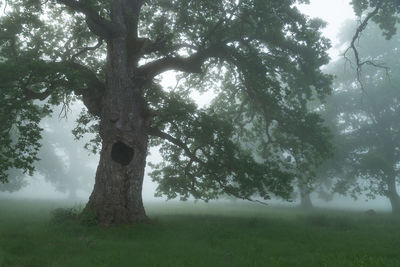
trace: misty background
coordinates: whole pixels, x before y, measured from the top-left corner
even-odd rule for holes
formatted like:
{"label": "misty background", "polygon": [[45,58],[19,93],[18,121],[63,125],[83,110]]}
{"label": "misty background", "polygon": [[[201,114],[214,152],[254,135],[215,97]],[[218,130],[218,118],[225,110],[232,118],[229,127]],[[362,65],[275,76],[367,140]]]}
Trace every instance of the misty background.
{"label": "misty background", "polygon": [[[76,121],[83,107],[83,103],[77,102],[66,110],[61,106],[55,109],[52,117],[44,119],[41,124],[43,131],[42,149],[40,155],[41,161],[36,165],[37,170],[33,176],[28,176],[20,174],[20,178],[15,180],[14,184],[0,185],[0,197],[17,198],[62,199],[70,199],[77,202],[86,202],[93,188],[95,174],[99,157],[84,148],[85,144],[95,136],[87,136],[80,140],[76,140],[72,132],[76,125]],[[355,28],[355,16],[352,8],[347,0],[313,0],[310,5],[299,5],[301,11],[311,17],[318,17],[327,22],[327,26],[323,31],[324,36],[331,40],[332,46],[329,53],[332,59],[330,65],[342,59],[346,44],[343,40],[346,33],[343,29],[351,25]],[[362,195],[356,200],[352,198],[334,194],[333,199],[326,201],[319,199],[317,193],[312,193],[311,198],[314,206],[321,207],[329,207],[353,209],[375,209],[385,211],[390,211],[390,203],[388,199],[378,196],[371,200]],[[147,174],[151,169],[147,166],[143,189],[143,202],[164,201],[167,199],[153,196],[157,186]],[[194,97],[200,106],[207,105],[213,96],[212,92],[203,94],[198,93]],[[162,76],[164,87],[174,88],[177,82],[172,73]],[[157,163],[161,158],[156,148],[152,148],[147,162]],[[300,201],[289,202],[273,199],[267,203],[283,205],[298,205]],[[241,201],[227,198],[220,201]],[[330,68],[328,65],[325,70],[329,73]],[[334,74],[340,77],[340,72]]]}

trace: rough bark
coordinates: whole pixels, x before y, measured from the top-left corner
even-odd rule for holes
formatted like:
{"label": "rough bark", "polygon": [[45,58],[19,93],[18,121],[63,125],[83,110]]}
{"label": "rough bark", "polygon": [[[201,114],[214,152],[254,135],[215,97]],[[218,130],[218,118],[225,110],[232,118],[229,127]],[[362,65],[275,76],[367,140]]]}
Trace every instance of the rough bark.
{"label": "rough bark", "polygon": [[[208,58],[220,52],[220,46],[211,47],[197,52],[187,58],[175,57],[168,57],[150,62],[143,66],[138,66],[139,59],[145,54],[153,51],[161,44],[143,39],[138,36],[138,21],[141,8],[145,1],[141,0],[114,0],[111,4],[110,19],[103,19],[80,1],[72,0],[57,0],[72,9],[85,15],[88,26],[92,32],[107,42],[107,57],[106,82],[104,90],[89,90],[85,95],[82,91],[83,100],[90,112],[100,118],[100,135],[102,139],[102,148],[99,165],[96,174],[94,189],[85,210],[89,210],[96,213],[99,223],[103,225],[109,225],[142,221],[147,219],[142,200],[142,186],[148,146],[148,135],[150,131],[151,116],[143,96],[143,84],[148,83],[155,76],[167,70],[179,70],[187,72],[200,72],[202,63]],[[101,88],[95,83],[90,88]]]}
{"label": "rough bark", "polygon": [[106,91],[103,97],[100,119],[100,135],[102,139],[102,148],[99,165],[97,170],[94,188],[86,208],[96,212],[99,223],[103,225],[108,225],[139,222],[147,219],[142,200],[142,187],[148,144],[147,130],[149,126],[149,120],[145,103],[142,95],[140,82],[135,78],[134,67],[129,60],[127,37],[120,36],[108,41],[107,78]]}

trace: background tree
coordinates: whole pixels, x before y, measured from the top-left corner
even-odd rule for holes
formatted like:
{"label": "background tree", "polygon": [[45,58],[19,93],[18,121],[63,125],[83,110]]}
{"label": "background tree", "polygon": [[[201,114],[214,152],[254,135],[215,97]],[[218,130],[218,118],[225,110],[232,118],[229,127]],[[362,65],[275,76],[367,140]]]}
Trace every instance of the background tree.
{"label": "background tree", "polygon": [[[74,126],[74,122],[69,120],[71,116],[72,118],[77,116],[71,112],[62,115],[68,115],[68,118],[60,118],[62,107],[56,107],[50,118],[46,118],[41,121],[41,125],[44,129],[42,135],[41,145],[38,154],[39,161],[35,162],[33,176],[42,175],[44,180],[52,184],[56,190],[63,193],[67,193],[69,198],[73,199],[77,197],[77,190],[90,191],[93,184],[94,170],[91,165],[92,158],[89,157],[89,151],[85,151],[81,143],[76,143],[71,132]],[[0,186],[0,191],[16,192],[25,186],[29,185],[29,178],[27,174],[18,169],[14,169],[8,172],[8,181]]]}
{"label": "background tree", "polygon": [[[72,113],[66,114],[69,118],[59,118],[60,110],[55,109],[52,118],[47,118],[41,122],[45,127],[43,134],[42,146],[39,152],[38,156],[41,160],[34,164],[36,172],[44,176],[45,180],[52,184],[58,192],[67,193],[69,198],[73,199],[77,197],[77,191],[81,190],[90,192],[91,188],[93,184],[95,171],[91,165],[91,161],[96,159],[91,154],[82,147],[82,142],[77,143],[72,137],[73,123],[68,119],[77,115]],[[81,141],[90,141],[86,139]]]}
{"label": "background tree", "polygon": [[[0,65],[1,101],[8,104],[2,107],[2,140],[9,140],[9,129],[17,125],[21,136],[18,142],[1,141],[1,171],[14,167],[30,170],[38,150],[40,134],[39,121],[41,115],[50,109],[49,105],[70,103],[76,96],[82,99],[89,113],[85,118],[97,118],[102,145],[94,189],[86,208],[95,211],[101,224],[130,223],[146,219],[141,194],[149,137],[152,145],[161,145],[164,162],[154,167],[153,178],[159,182],[158,192],[172,198],[179,195],[184,199],[191,195],[198,199],[212,199],[224,193],[247,199],[255,195],[268,199],[271,193],[285,197],[290,195],[293,174],[283,171],[279,160],[272,155],[259,162],[243,148],[242,142],[266,143],[274,139],[269,133],[275,128],[288,139],[303,138],[308,131],[317,132],[322,128],[316,115],[309,115],[306,105],[312,95],[325,96],[330,90],[331,78],[321,72],[320,67],[328,62],[326,51],[329,45],[320,35],[321,21],[307,19],[296,9],[294,0],[276,1],[252,0],[231,1],[225,0],[174,1],[152,0],[99,0],[95,1],[57,0],[49,1],[34,0],[30,1],[9,1],[7,15],[1,19],[0,50],[3,61]],[[161,87],[157,76],[169,70],[179,71],[184,82],[176,90],[168,91]],[[190,97],[192,90],[215,90],[217,96],[210,107],[199,109]],[[283,150],[277,142],[271,146]],[[249,128],[249,120],[254,126]]]}
{"label": "background tree", "polygon": [[356,14],[360,19],[360,23],[353,33],[349,47],[345,53],[346,57],[350,49],[353,53],[353,57],[356,68],[357,80],[363,88],[363,83],[361,79],[362,71],[363,66],[367,65],[385,69],[385,65],[370,60],[367,55],[360,55],[357,45],[360,38],[363,32],[367,27],[370,21],[372,21],[378,25],[382,31],[383,36],[388,40],[397,32],[397,23],[399,22],[400,6],[400,2],[397,0],[352,0],[353,7]]}
{"label": "background tree", "polygon": [[[338,184],[337,189],[342,192],[348,190],[354,195],[366,191],[368,197],[373,198],[377,195],[385,196],[390,200],[393,212],[400,214],[400,199],[396,186],[399,180],[400,171],[399,167],[400,161],[400,123],[399,119],[400,111],[400,89],[398,85],[400,81],[400,66],[398,60],[399,53],[398,49],[399,35],[393,35],[390,41],[378,38],[380,31],[377,27],[370,27],[364,31],[358,50],[360,54],[367,55],[370,62],[385,62],[387,69],[378,69],[374,66],[364,67],[362,72],[358,79],[362,80],[363,90],[359,90],[361,86],[357,81],[352,71],[343,71],[344,59],[336,63],[333,69],[338,75],[333,96],[328,99],[328,105],[336,110],[334,120],[341,130],[340,134],[346,141],[345,152],[345,162],[342,167],[347,168],[346,173]],[[350,26],[345,33],[354,32]]]}
{"label": "background tree", "polygon": [[[310,195],[312,191],[314,191],[320,182],[321,177],[318,176],[319,172],[318,171],[323,162],[331,157],[333,148],[330,142],[325,141],[332,139],[327,127],[323,126],[323,120],[315,113],[309,113],[313,120],[318,120],[318,124],[320,127],[318,130],[313,127],[302,125],[300,129],[302,137],[290,140],[289,144],[284,140],[288,140],[287,136],[282,136],[281,144],[286,144],[285,154],[287,157],[287,161],[290,165],[285,167],[292,171],[294,176],[296,177],[295,183],[298,189],[300,201],[300,207],[306,209],[310,209],[313,207]],[[306,121],[301,121],[298,123],[302,124],[307,123]]]}

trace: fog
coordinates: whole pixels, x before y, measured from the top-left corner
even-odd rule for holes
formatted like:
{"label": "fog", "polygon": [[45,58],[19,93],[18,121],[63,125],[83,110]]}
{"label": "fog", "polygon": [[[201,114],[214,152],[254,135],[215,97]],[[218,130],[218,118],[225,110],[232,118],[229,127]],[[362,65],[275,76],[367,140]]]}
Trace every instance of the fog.
{"label": "fog", "polygon": [[[76,197],[72,199],[69,197],[68,192],[61,192],[55,188],[51,181],[47,181],[44,176],[39,173],[32,176],[26,176],[25,178],[27,185],[14,192],[0,192],[0,198],[23,199],[66,200],[78,203],[85,203],[89,197],[94,184],[94,178],[99,158],[98,155],[83,149],[86,142],[90,140],[93,136],[88,135],[82,140],[76,140],[71,131],[75,127],[77,118],[83,107],[82,102],[77,102],[70,106],[66,116],[61,116],[60,111],[62,107],[57,108],[52,117],[43,121],[42,126],[47,133],[53,133],[55,128],[62,129],[68,134],[63,135],[61,139],[53,136],[53,140],[61,144],[73,144],[78,147],[82,148],[82,157],[79,165],[71,165],[67,168],[74,168],[79,172],[80,166],[85,165],[89,166],[90,171],[85,173],[90,175],[86,176],[81,183],[86,184],[85,188],[79,188],[76,193]],[[330,208],[350,210],[363,210],[374,209],[380,211],[390,211],[390,203],[387,198],[376,196],[376,198],[371,200],[362,195],[355,199],[351,197],[334,194],[332,200],[327,201],[320,199],[316,193],[312,193],[311,198],[314,206],[322,208]],[[144,203],[161,202],[167,201],[166,197],[154,197],[157,185],[158,184],[152,181],[148,174],[151,169],[148,165],[146,169],[146,173],[143,186],[143,197]],[[298,197],[289,202],[284,200],[274,198],[265,202],[269,205],[275,206],[297,207],[300,203]],[[157,148],[152,148],[148,157],[148,162],[156,163],[161,161],[162,159],[158,152]],[[230,197],[226,198],[222,197],[218,200],[213,200],[209,203],[247,203],[247,200],[238,200]],[[199,95],[199,105],[207,106],[208,100],[208,95]],[[172,86],[172,77],[169,77],[170,81],[164,81],[166,86]],[[189,198],[188,202],[193,203],[198,203],[193,198]],[[64,161],[69,162],[68,155],[64,155]],[[168,200],[174,202],[179,201],[178,199]],[[44,139],[43,144],[50,140]],[[68,183],[68,179],[64,182]]]}
{"label": "fog", "polygon": [[[61,161],[68,165],[63,167],[77,169],[76,173],[79,173],[80,166],[86,165],[89,170],[84,173],[87,174],[80,183],[89,185],[84,188],[78,188],[76,195],[76,199],[71,199],[82,202],[87,201],[94,185],[94,180],[96,169],[98,164],[99,156],[83,148],[86,143],[94,137],[88,133],[83,139],[77,140],[72,132],[76,125],[76,121],[80,113],[84,107],[82,102],[77,102],[68,107],[67,113],[61,113],[62,107],[57,107],[51,117],[42,121],[41,126],[44,129],[45,137],[43,140],[43,145],[51,141],[46,136],[51,136],[51,140],[61,147],[55,149]],[[24,176],[27,184],[19,190],[14,192],[0,192],[0,197],[28,199],[30,198],[37,199],[68,199],[68,192],[61,192],[55,188],[51,181],[46,181],[45,177],[39,173],[32,176]],[[163,200],[163,198],[154,198],[156,184],[151,181],[150,177],[146,174],[143,186],[143,200],[148,201]],[[80,152],[82,152],[79,164],[71,165],[69,156],[62,148],[66,145],[71,145],[76,146],[81,149]],[[157,149],[153,149],[150,154],[147,160],[154,163],[162,160],[159,155]],[[61,129],[66,135],[59,136],[55,135],[54,129]],[[68,185],[68,176],[65,182]]]}
{"label": "fog", "polygon": [[[65,118],[60,115],[60,106],[54,113],[52,118],[44,120],[41,124],[46,134],[43,143],[50,142],[46,137],[54,134],[54,129],[60,129],[69,133],[61,137],[55,136],[51,136],[55,154],[60,160],[64,160],[64,171],[71,169],[75,169],[75,174],[79,173],[82,167],[85,166],[84,176],[78,181],[79,185],[74,193],[74,200],[84,202],[89,198],[94,182],[94,178],[99,157],[86,150],[81,150],[81,157],[78,164],[73,164],[71,160],[72,155],[65,151],[66,146],[73,145],[82,148],[86,142],[93,137],[87,136],[82,140],[75,140],[74,136],[70,133],[75,126],[75,122],[83,106],[82,102],[77,102],[70,106]],[[343,52],[343,44],[339,43],[338,35],[345,22],[355,19],[354,13],[348,1],[344,0],[313,0],[310,5],[303,5],[299,6],[300,10],[311,17],[317,17],[321,18],[327,22],[327,27],[323,30],[323,34],[332,41],[333,45],[329,52],[333,62],[341,59]],[[70,194],[67,188],[70,181],[64,181],[65,185],[60,186],[57,190],[56,183],[39,172],[31,176],[23,178],[27,184],[17,191],[13,192],[0,192],[0,197],[11,198],[63,199],[68,199]],[[326,201],[319,199],[316,193],[312,193],[311,198],[314,205],[318,207],[323,207],[353,209],[373,209],[385,211],[390,211],[390,203],[388,199],[384,197],[376,196],[375,199],[367,199],[363,194],[359,195],[357,200],[347,196],[342,196],[336,193],[330,201]],[[152,181],[148,174],[151,168],[147,167],[143,188],[143,196],[144,202],[165,201],[167,198],[156,198],[154,195],[156,190],[157,184]],[[207,106],[214,95],[211,91],[211,93],[197,93],[192,96],[200,107]],[[164,75],[162,83],[165,88],[172,88],[176,85],[176,81],[174,77],[175,73],[171,72]],[[146,162],[156,163],[162,160],[156,148],[152,148]],[[278,199],[273,199],[266,202],[272,205],[282,205],[295,206],[299,204],[299,199],[293,202],[289,202]],[[235,201],[229,199],[223,198],[221,201]],[[194,201],[190,197],[188,201]]]}
{"label": "fog", "polygon": [[0,267],[17,266],[219,266],[400,266],[400,41],[400,0],[28,0],[0,0]]}

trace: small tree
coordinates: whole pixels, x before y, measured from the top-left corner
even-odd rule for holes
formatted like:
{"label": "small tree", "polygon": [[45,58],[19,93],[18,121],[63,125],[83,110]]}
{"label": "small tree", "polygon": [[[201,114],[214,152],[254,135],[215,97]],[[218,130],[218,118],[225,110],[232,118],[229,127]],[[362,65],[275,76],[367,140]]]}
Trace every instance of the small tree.
{"label": "small tree", "polygon": [[[311,119],[305,106],[313,94],[323,97],[329,92],[331,79],[320,71],[320,67],[328,62],[326,51],[330,44],[320,36],[321,21],[308,19],[298,12],[294,0],[275,1],[255,0],[230,1],[226,0],[171,1],[157,0],[98,0],[94,1],[72,0],[8,1],[7,15],[1,19],[0,55],[3,59],[0,65],[1,106],[1,173],[12,167],[30,169],[35,159],[40,137],[39,117],[50,109],[50,105],[70,102],[76,96],[83,101],[91,117],[99,120],[98,132],[101,138],[100,162],[97,170],[95,186],[86,208],[96,212],[101,224],[131,223],[146,219],[141,194],[148,145],[162,145],[163,163],[154,167],[153,177],[159,183],[158,192],[169,197],[182,196],[208,200],[224,193],[247,199],[255,195],[268,199],[270,192],[286,197],[290,194],[292,176],[284,171],[272,156],[258,163],[241,145],[243,140],[261,144],[273,139],[267,136],[273,127],[277,127],[288,137],[298,136],[302,120],[309,129],[319,129],[319,121]],[[159,75],[167,71],[178,71],[184,82],[174,90],[166,90],[160,86]],[[191,91],[215,90],[217,96],[208,108],[198,108],[190,96]],[[10,142],[8,130],[13,127],[19,128],[19,140]],[[257,126],[253,129],[248,128],[249,121]]]}

